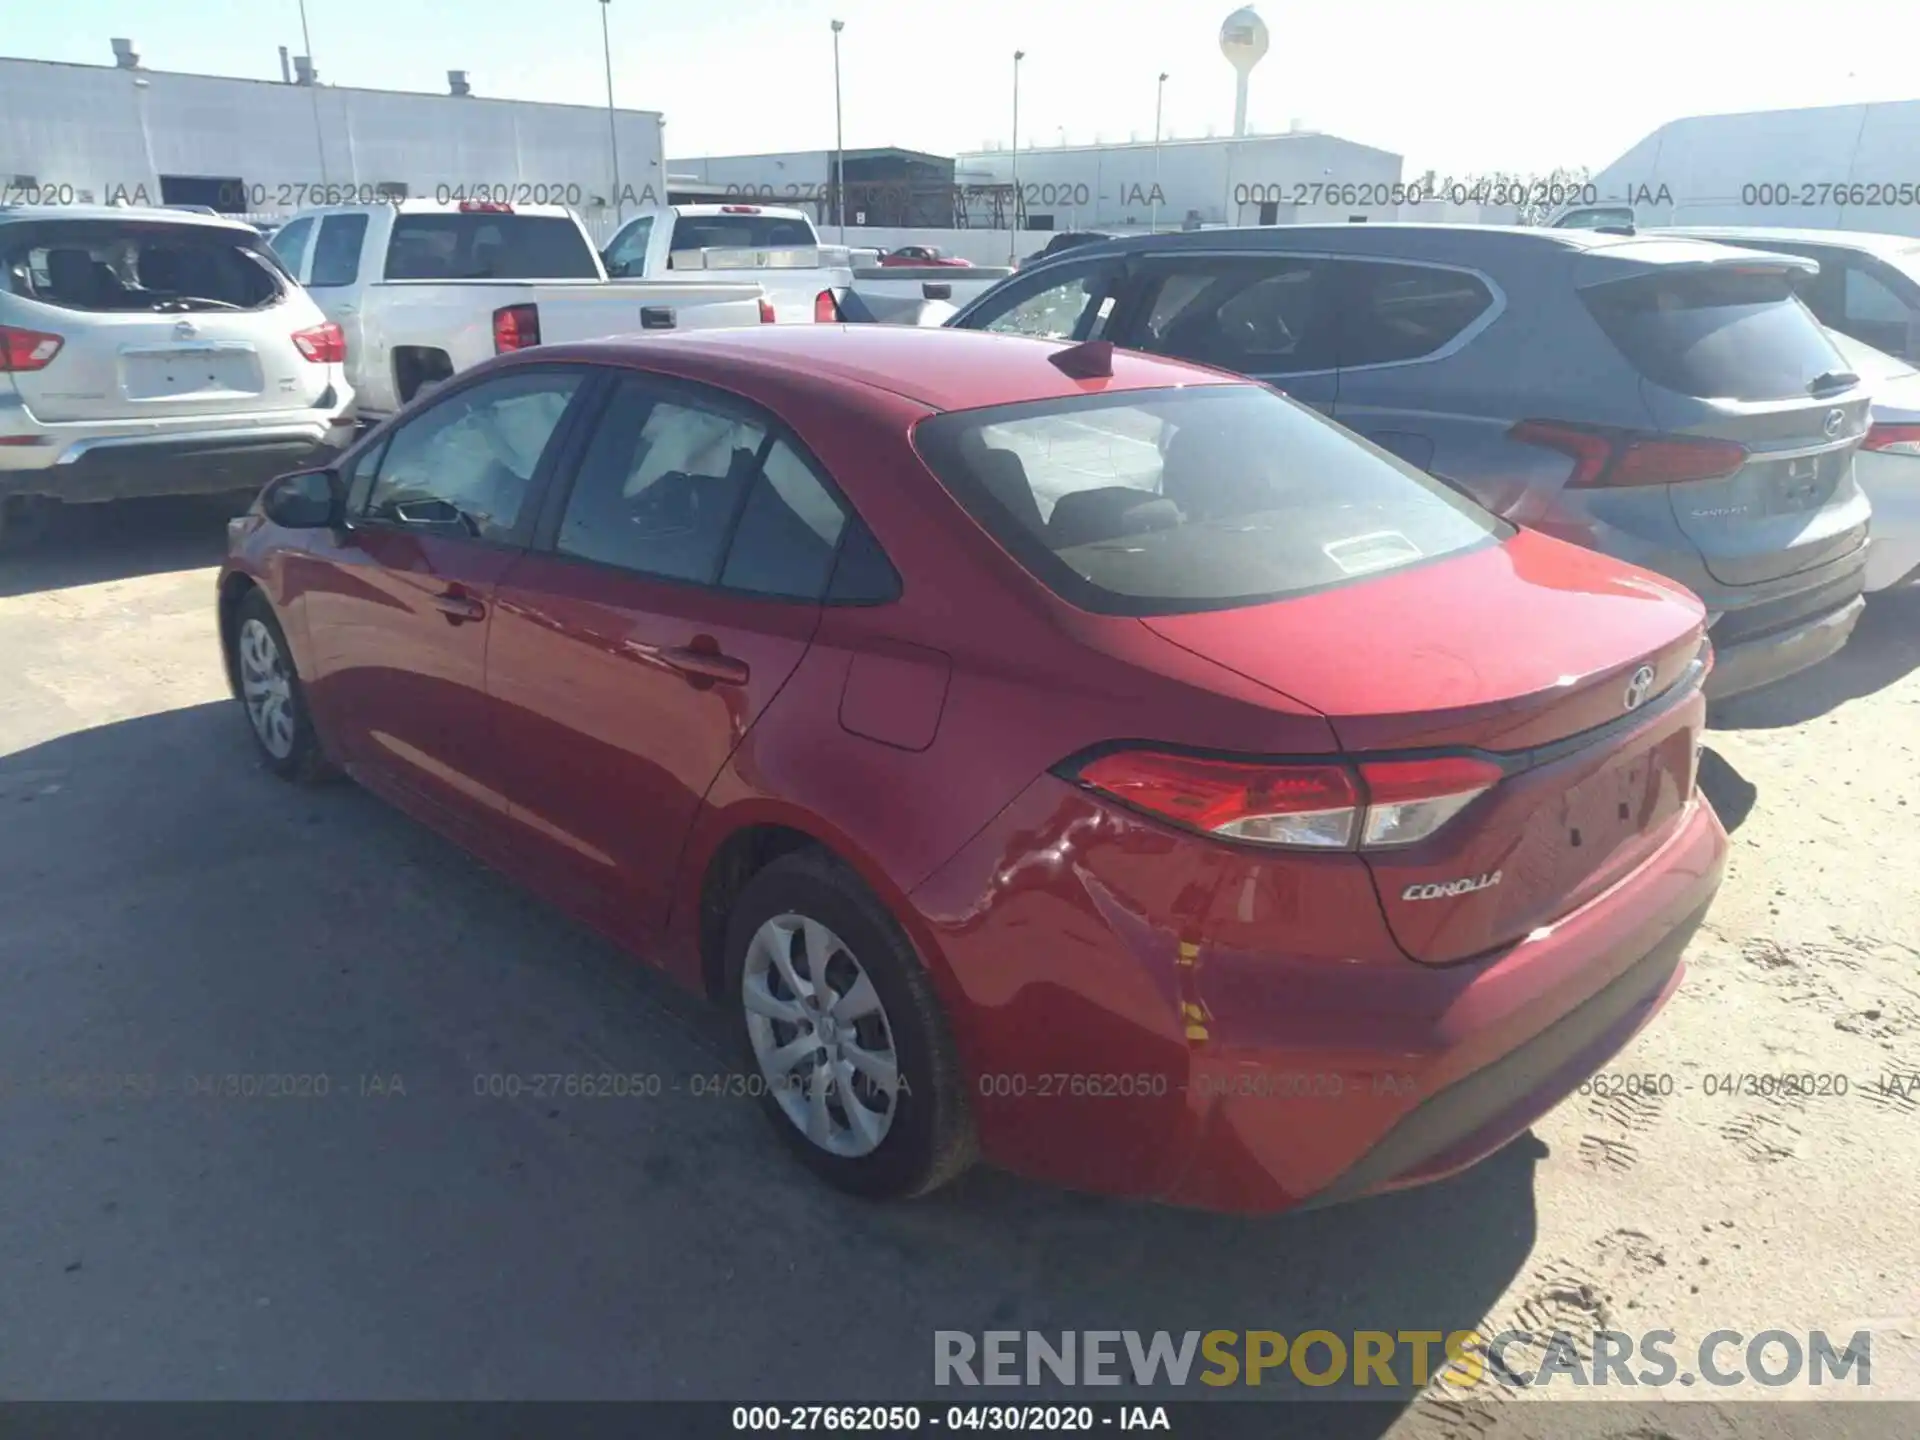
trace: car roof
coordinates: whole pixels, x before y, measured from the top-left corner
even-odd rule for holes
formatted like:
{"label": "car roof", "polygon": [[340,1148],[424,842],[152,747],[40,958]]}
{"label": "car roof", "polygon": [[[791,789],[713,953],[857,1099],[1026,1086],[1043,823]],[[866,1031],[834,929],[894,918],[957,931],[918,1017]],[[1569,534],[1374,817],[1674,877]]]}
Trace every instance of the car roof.
{"label": "car roof", "polygon": [[1643,263],[1694,263],[1715,256],[1710,243],[1681,236],[1628,235],[1578,228],[1387,222],[1360,224],[1315,224],[1238,227],[1119,237],[1080,246],[1043,262],[1080,264],[1103,255],[1122,256],[1142,252],[1225,251],[1253,254],[1265,252],[1310,252],[1342,256],[1422,259],[1467,264],[1522,260],[1558,252],[1609,253]]}
{"label": "car roof", "polygon": [[235,230],[258,235],[253,226],[239,218],[171,208],[91,205],[0,205],[0,224],[11,221],[104,220],[145,223],[156,222],[203,228],[212,227]]}
{"label": "car roof", "polygon": [[[673,374],[672,357],[685,357],[687,374],[721,371],[740,379],[776,380],[800,372],[902,396],[935,410],[948,411],[1090,394],[1196,385],[1250,384],[1241,377],[1187,362],[1116,349],[1112,356],[1112,378],[1077,380],[1050,363],[1050,357],[1069,347],[1065,342],[988,332],[917,326],[795,324],[724,328],[637,339],[607,339],[563,347],[569,354],[605,363],[627,361]],[[541,347],[552,355],[562,347]]]}
{"label": "car roof", "polygon": [[1645,234],[1708,238],[1764,249],[1766,242],[1839,248],[1885,257],[1920,251],[1920,237],[1872,232],[1730,225],[1726,226],[1693,226],[1647,228],[1640,232]]}

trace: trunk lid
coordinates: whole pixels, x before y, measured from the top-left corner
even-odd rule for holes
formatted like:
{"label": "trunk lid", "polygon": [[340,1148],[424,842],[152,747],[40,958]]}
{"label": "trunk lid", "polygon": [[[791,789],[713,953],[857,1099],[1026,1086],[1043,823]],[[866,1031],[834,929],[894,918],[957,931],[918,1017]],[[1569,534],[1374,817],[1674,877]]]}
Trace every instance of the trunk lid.
{"label": "trunk lid", "polygon": [[1324,712],[1349,754],[1464,748],[1495,754],[1509,773],[1428,839],[1402,849],[1363,850],[1386,918],[1406,954],[1425,963],[1448,963],[1513,942],[1583,903],[1639,863],[1671,834],[1693,792],[1696,743],[1703,724],[1703,607],[1681,586],[1594,553],[1525,530],[1506,542],[1349,586],[1241,609],[1144,618],[1142,623],[1164,638]]}
{"label": "trunk lid", "polygon": [[1602,330],[1639,373],[1644,402],[1657,432],[1678,437],[1736,442],[1749,452],[1743,464],[1720,476],[1666,485],[1677,526],[1698,549],[1708,573],[1724,585],[1756,585],[1818,568],[1852,553],[1864,545],[1871,511],[1854,478],[1853,457],[1868,424],[1869,390],[1793,291],[1796,276],[1812,262],[1725,249],[1711,262],[1654,266],[1620,278],[1612,261],[1580,294]]}

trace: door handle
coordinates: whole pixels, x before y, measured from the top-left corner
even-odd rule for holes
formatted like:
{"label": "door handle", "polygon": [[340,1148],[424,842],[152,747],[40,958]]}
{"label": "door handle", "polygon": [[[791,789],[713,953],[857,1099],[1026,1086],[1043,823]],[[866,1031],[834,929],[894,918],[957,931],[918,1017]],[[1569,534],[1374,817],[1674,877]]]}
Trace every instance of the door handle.
{"label": "door handle", "polygon": [[661,661],[693,682],[703,681],[733,685],[743,685],[748,682],[750,672],[747,663],[721,653],[716,649],[688,647],[665,647],[657,652]]}
{"label": "door handle", "polygon": [[434,606],[442,612],[449,624],[455,625],[484,619],[486,614],[485,604],[469,595],[454,591],[434,596]]}

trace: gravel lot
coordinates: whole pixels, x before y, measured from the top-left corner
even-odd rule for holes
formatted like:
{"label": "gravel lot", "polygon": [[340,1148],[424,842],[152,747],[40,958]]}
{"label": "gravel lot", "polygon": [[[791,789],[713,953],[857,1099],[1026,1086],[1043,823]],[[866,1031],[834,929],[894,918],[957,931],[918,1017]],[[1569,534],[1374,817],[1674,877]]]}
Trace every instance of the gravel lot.
{"label": "gravel lot", "polygon": [[[1794,684],[1728,704],[1711,739],[1705,781],[1735,839],[1732,870],[1676,1001],[1616,1064],[1670,1092],[1573,1099],[1492,1161],[1441,1187],[1292,1219],[1236,1220],[1072,1196],[983,1171],[922,1204],[882,1210],[839,1198],[810,1181],[771,1143],[749,1101],[690,1097],[542,1102],[475,1097],[476,1073],[659,1072],[687,1081],[723,1068],[712,1016],[351,785],[299,793],[261,771],[219,673],[210,602],[223,507],[168,502],[72,514],[32,553],[0,563],[0,1398],[927,1398],[934,1329],[1674,1329],[1685,1344],[1714,1329],[1873,1330],[1874,1396],[1920,1399],[1920,750],[1920,593],[1873,606],[1845,655]],[[1577,1431],[1561,1410],[1429,1400],[1353,1417],[1349,1434],[1454,1437]],[[325,1099],[178,1094],[186,1076],[326,1075]],[[1708,1095],[1708,1075],[1844,1075],[1847,1095]],[[1617,1406],[1590,1407],[1594,1434],[1729,1434],[1705,1406],[1666,1407],[1654,1428],[1635,1431]],[[1807,1408],[1774,1404],[1739,1425],[1740,1434],[1861,1434]],[[154,1096],[99,1093],[105,1075],[157,1076]]]}

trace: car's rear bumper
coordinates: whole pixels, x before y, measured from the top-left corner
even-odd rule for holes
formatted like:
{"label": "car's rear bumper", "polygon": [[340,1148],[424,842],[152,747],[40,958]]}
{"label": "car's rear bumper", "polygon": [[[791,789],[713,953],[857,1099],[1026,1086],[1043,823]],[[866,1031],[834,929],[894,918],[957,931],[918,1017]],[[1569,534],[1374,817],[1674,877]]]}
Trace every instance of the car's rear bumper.
{"label": "car's rear bumper", "polygon": [[1603,893],[1515,944],[1453,965],[1409,961],[1389,939],[1359,856],[1269,856],[1170,837],[1165,830],[1103,809],[1059,782],[1040,782],[913,897],[967,1069],[976,1128],[987,1159],[1056,1182],[1220,1210],[1270,1212],[1438,1179],[1498,1149],[1567,1096],[1642,1026],[1679,982],[1681,952],[1719,886],[1728,841],[1710,806],[1696,795],[1655,853]]}
{"label": "car's rear bumper", "polygon": [[326,460],[350,444],[355,426],[352,403],[337,401],[326,408],[257,416],[199,416],[162,421],[43,423],[17,404],[0,411],[0,495],[38,495],[78,503],[140,497],[227,492],[257,487],[278,473]]}
{"label": "car's rear bumper", "polygon": [[1715,665],[1704,690],[1709,700],[1720,700],[1784,680],[1832,656],[1844,647],[1863,612],[1865,603],[1857,588],[1851,597],[1838,607],[1723,647],[1715,635]]}

